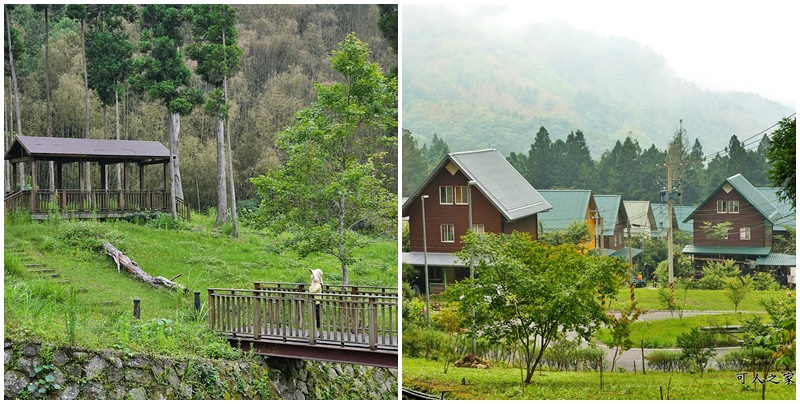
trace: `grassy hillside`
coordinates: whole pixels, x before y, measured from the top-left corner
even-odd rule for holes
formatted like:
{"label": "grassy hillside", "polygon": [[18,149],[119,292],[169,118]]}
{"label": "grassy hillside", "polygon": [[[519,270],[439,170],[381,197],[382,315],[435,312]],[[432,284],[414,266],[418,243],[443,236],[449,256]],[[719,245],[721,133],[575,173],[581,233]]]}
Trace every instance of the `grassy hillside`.
{"label": "grassy hillside", "polygon": [[[29,338],[59,344],[75,344],[91,348],[112,348],[140,352],[221,357],[233,355],[226,343],[208,330],[206,300],[208,287],[252,288],[252,281],[308,282],[307,268],[322,268],[328,284],[341,283],[341,266],[330,256],[299,257],[290,251],[280,251],[280,236],[242,228],[239,239],[231,239],[223,229],[213,228],[213,217],[195,215],[190,222],[177,226],[170,220],[155,220],[142,225],[127,222],[63,221],[32,223],[21,217],[6,217],[4,229],[5,259],[4,294],[4,339]],[[374,244],[359,251],[359,261],[350,268],[351,285],[397,286],[397,249],[395,240],[377,240]],[[151,275],[172,278],[192,291],[200,291],[204,309],[198,312],[193,309],[193,295],[152,288],[123,271],[119,274],[112,259],[100,247],[105,239],[125,253]],[[23,256],[54,270],[61,276],[54,280],[38,278],[25,270]],[[133,298],[141,299],[141,320],[132,320]],[[12,248],[23,251],[19,253],[10,252]]]}

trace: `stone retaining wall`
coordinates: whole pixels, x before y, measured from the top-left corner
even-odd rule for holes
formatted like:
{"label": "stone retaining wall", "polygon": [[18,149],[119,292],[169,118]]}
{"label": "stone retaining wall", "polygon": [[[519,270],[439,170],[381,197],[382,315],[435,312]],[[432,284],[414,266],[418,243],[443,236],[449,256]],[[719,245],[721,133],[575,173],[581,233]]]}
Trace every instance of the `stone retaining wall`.
{"label": "stone retaining wall", "polygon": [[110,350],[94,351],[77,348],[54,347],[47,345],[6,341],[4,345],[4,398],[9,399],[285,399],[396,399],[398,390],[397,370],[327,362],[271,358],[265,360],[257,357],[248,360],[230,361],[193,358],[176,358],[152,355],[132,355]]}

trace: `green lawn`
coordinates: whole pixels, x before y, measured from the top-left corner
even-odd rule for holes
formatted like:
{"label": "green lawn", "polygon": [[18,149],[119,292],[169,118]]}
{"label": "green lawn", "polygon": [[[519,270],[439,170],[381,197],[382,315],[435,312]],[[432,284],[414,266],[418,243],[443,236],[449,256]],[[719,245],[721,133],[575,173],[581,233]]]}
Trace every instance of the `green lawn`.
{"label": "green lawn", "polygon": [[[307,268],[323,268],[327,284],[341,283],[342,276],[341,265],[332,256],[318,255],[301,258],[290,251],[279,251],[276,246],[280,237],[240,227],[240,238],[232,239],[224,231],[213,227],[213,217],[193,214],[191,222],[173,230],[125,222],[57,222],[33,223],[6,218],[4,229],[5,246],[18,246],[33,256],[33,260],[55,270],[70,283],[60,284],[27,276],[4,276],[4,339],[32,339],[58,344],[75,344],[89,348],[108,348],[155,353],[218,356],[229,354],[219,338],[207,329],[207,288],[253,288],[253,281],[309,282]],[[397,286],[397,249],[395,240],[377,240],[373,244],[357,252],[357,262],[350,266],[350,285]],[[107,240],[125,253],[151,275],[172,278],[190,291],[200,291],[203,308],[199,313],[193,309],[193,293],[184,294],[153,288],[140,282],[126,272],[117,273],[116,266],[97,244],[100,239]],[[141,320],[132,320],[134,298],[141,299]]]}
{"label": "green lawn", "polygon": [[[663,397],[675,400],[706,399],[755,400],[761,398],[761,384],[752,384],[753,375],[748,373],[744,386],[736,377],[737,372],[729,371],[711,372],[700,378],[699,374],[681,373],[668,373],[648,371],[646,375],[629,373],[603,373],[604,388],[600,389],[600,374],[596,372],[536,372],[530,385],[525,386],[523,394],[520,382],[520,372],[518,368],[469,369],[452,367],[444,375],[442,362],[404,357],[402,363],[402,382],[404,387],[422,391],[439,396],[445,391],[445,399],[504,399],[525,400],[529,399],[650,400],[660,399],[663,390]],[[788,386],[782,383],[775,385],[767,383],[766,399],[794,400],[796,396],[796,385]],[[778,380],[783,380],[782,372],[773,372]]]}
{"label": "green lawn", "polygon": [[[687,291],[675,288],[675,301],[683,306],[685,298],[684,310],[696,311],[734,311],[734,306],[722,291],[690,289]],[[760,301],[767,298],[777,298],[786,296],[786,290],[778,291],[754,291],[748,294],[743,301],[739,304],[738,311],[758,311],[763,312],[764,308],[760,305]],[[658,290],[651,287],[635,289],[635,295],[640,307],[657,310],[665,310],[658,297]],[[627,302],[630,298],[630,290],[622,287],[616,297],[616,301],[612,300],[608,307],[612,310],[618,309],[623,302]]]}

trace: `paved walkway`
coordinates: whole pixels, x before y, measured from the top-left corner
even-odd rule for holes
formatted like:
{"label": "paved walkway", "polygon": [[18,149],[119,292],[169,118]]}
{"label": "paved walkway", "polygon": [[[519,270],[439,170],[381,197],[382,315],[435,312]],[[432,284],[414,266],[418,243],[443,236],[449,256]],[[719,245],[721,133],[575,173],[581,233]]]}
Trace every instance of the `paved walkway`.
{"label": "paved walkway", "polygon": [[[642,361],[642,348],[632,348],[621,355],[616,361],[616,367],[620,367],[625,369],[631,373],[634,369],[634,361],[637,372],[641,371]],[[653,311],[640,316],[638,320],[659,320],[673,318],[679,318],[676,311],[673,316],[669,311]],[[683,315],[685,317],[700,315],[734,313],[734,311],[685,311]],[[739,348],[740,347],[716,347],[717,358],[718,357],[731,350]],[[599,345],[607,351],[606,360],[611,365],[614,355],[614,350],[602,345]],[[646,356],[653,351],[657,350],[661,351],[666,350],[670,350],[679,351],[679,348],[666,348],[652,349],[644,348],[644,355]],[[712,359],[711,367],[718,369],[716,362]],[[741,311],[738,313],[763,313],[761,312],[745,312]],[[574,338],[574,334],[568,337]],[[585,341],[583,345],[588,345]]]}

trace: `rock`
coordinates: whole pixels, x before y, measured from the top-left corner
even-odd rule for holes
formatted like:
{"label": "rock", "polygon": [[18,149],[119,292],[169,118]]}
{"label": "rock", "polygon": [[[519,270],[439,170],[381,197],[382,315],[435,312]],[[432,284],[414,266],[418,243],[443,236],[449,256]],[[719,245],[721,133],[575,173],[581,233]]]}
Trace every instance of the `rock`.
{"label": "rock", "polygon": [[75,363],[71,363],[64,368],[66,374],[73,378],[77,379],[81,378],[83,373],[83,369],[79,364]]}
{"label": "rock", "polygon": [[38,357],[39,355],[40,345],[28,344],[23,347],[23,354],[24,356],[33,357]]}
{"label": "rock", "polygon": [[103,372],[107,365],[107,361],[98,355],[92,358],[89,362],[86,367],[86,378],[90,380],[94,379]]}
{"label": "rock", "polygon": [[16,398],[19,392],[26,388],[29,382],[28,378],[23,374],[19,372],[13,370],[5,371],[4,379],[4,383],[5,389],[4,393],[6,398]]}
{"label": "rock", "polygon": [[303,381],[304,383],[307,379],[308,374],[308,370],[303,368],[298,371],[298,376],[299,380]]}
{"label": "rock", "polygon": [[68,385],[59,393],[58,398],[60,400],[74,400],[78,397],[79,391],[78,387],[75,385]]}
{"label": "rock", "polygon": [[340,364],[339,363],[335,363],[333,367],[337,375],[341,375],[343,374],[343,370]]}
{"label": "rock", "polygon": [[13,350],[9,348],[5,348],[4,351],[4,365],[8,365],[9,362],[13,355]]}
{"label": "rock", "polygon": [[17,367],[21,370],[29,374],[34,371],[34,367],[41,365],[41,359],[38,357],[30,357],[24,356],[19,358],[17,362]]}
{"label": "rock", "polygon": [[147,398],[145,389],[142,387],[132,389],[128,390],[127,395],[133,400],[146,400]]}
{"label": "rock", "polygon": [[136,368],[141,369],[147,368],[151,366],[151,362],[146,358],[137,356],[128,360],[125,364],[128,367]]}
{"label": "rock", "polygon": [[53,361],[54,361],[53,365],[57,367],[59,367],[66,363],[68,359],[67,355],[61,350],[55,350],[53,354]]}
{"label": "rock", "polygon": [[144,385],[148,384],[152,382],[152,378],[148,370],[134,369],[127,369],[124,374],[125,381],[140,385]]}
{"label": "rock", "polygon": [[474,366],[478,369],[487,369],[488,367],[486,365],[482,364],[477,364]]}
{"label": "rock", "polygon": [[94,382],[90,382],[83,387],[82,392],[82,398],[90,400],[106,400],[106,392],[104,388],[101,384]]}
{"label": "rock", "polygon": [[108,397],[108,399],[113,400],[121,400],[125,399],[126,391],[124,387],[119,385],[115,387],[114,387],[113,391],[109,392]]}

